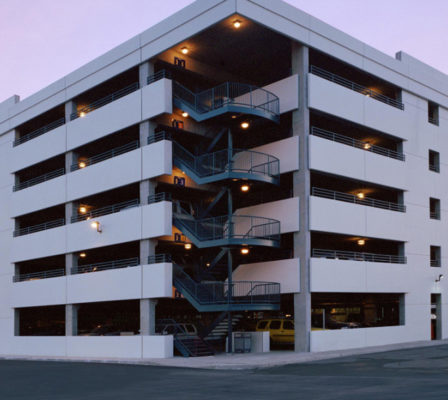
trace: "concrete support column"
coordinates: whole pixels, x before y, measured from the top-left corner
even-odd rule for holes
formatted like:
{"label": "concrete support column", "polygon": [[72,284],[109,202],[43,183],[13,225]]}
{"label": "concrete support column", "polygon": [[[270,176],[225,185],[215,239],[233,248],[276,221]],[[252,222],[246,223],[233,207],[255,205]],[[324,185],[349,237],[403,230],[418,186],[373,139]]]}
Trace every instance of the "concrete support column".
{"label": "concrete support column", "polygon": [[65,119],[66,123],[70,121],[71,119],[71,114],[77,111],[77,105],[75,101],[71,100],[65,103]]}
{"label": "concrete support column", "polygon": [[67,304],[65,308],[66,314],[65,312],[66,318],[66,324],[65,326],[66,336],[76,336],[78,331],[78,310],[79,306],[75,304]]}
{"label": "concrete support column", "polygon": [[298,352],[310,352],[311,316],[311,298],[309,277],[311,245],[311,240],[309,228],[309,218],[310,174],[308,160],[308,142],[310,126],[309,112],[307,100],[307,75],[309,68],[309,57],[308,48],[294,42],[292,49],[292,72],[299,75],[299,109],[293,112],[292,119],[292,134],[299,137],[299,170],[293,174],[293,195],[300,198],[300,230],[294,234],[294,257],[300,258],[300,293],[294,294],[295,349]]}
{"label": "concrete support column", "polygon": [[155,335],[156,313],[156,306],[158,301],[154,299],[140,299],[140,335]]}
{"label": "concrete support column", "polygon": [[147,61],[139,65],[139,80],[140,88],[144,87],[147,83],[147,78],[152,75],[154,74],[154,65],[151,61]]}
{"label": "concrete support column", "polygon": [[20,336],[20,309],[14,309],[14,336]]}
{"label": "concrete support column", "polygon": [[71,275],[72,273],[72,268],[77,267],[78,265],[78,255],[75,253],[70,253],[65,255],[65,265],[66,275]]}

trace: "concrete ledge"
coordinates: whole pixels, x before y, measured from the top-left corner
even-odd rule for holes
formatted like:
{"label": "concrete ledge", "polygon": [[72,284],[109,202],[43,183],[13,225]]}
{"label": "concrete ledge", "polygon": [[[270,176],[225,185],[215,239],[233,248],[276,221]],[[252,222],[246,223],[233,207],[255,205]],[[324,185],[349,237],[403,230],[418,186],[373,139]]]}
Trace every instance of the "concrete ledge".
{"label": "concrete ledge", "polygon": [[357,355],[379,353],[409,349],[439,346],[448,344],[448,339],[433,341],[421,341],[382,346],[377,346],[366,348],[310,353],[297,353],[290,351],[284,351],[265,353],[236,354],[228,355],[224,354],[215,356],[192,358],[177,357],[166,359],[151,359],[131,358],[127,359],[107,358],[62,357],[26,356],[0,355],[0,359],[7,360],[46,361],[71,362],[104,363],[142,365],[186,368],[236,370],[251,369],[258,369],[274,367],[292,364],[304,363],[352,356]]}

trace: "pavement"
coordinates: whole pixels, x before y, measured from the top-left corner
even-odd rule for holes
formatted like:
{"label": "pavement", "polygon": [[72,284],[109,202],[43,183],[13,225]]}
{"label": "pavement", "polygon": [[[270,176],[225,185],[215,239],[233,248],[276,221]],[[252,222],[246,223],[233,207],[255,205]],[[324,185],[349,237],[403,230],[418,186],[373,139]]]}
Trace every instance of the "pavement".
{"label": "pavement", "polygon": [[278,399],[323,400],[411,400],[448,400],[448,343],[434,345],[365,354],[359,354],[322,360],[317,360],[281,366],[239,370],[226,370],[164,367],[147,365],[131,365],[107,363],[63,362],[12,360],[0,360],[0,400],[7,400],[148,400],[203,400],[237,399],[252,400]]}
{"label": "pavement", "polygon": [[224,353],[213,356],[201,357],[176,357],[164,359],[116,358],[57,357],[37,356],[14,356],[0,355],[0,360],[56,361],[63,362],[77,362],[100,363],[125,364],[188,368],[199,369],[207,369],[238,370],[268,368],[272,367],[330,359],[350,356],[416,348],[421,348],[438,346],[444,344],[448,344],[448,339],[445,340],[412,342],[352,349],[310,353],[300,353],[292,351],[273,351],[266,353],[228,354]]}

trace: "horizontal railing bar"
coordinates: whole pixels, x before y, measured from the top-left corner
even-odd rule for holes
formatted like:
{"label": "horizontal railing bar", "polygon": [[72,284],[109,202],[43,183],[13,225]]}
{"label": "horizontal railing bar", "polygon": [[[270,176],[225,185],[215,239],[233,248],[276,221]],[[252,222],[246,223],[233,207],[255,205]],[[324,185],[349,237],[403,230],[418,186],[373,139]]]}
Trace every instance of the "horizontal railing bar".
{"label": "horizontal railing bar", "polygon": [[119,90],[100,99],[95,101],[84,107],[71,114],[70,118],[72,120],[76,119],[80,117],[81,113],[85,113],[86,114],[99,108],[112,102],[133,92],[139,89],[139,84],[140,83],[136,82],[123,88]]}
{"label": "horizontal railing bar", "polygon": [[55,178],[61,176],[65,174],[65,168],[61,168],[61,169],[56,170],[37,177],[17,184],[12,188],[14,192],[33,186],[44,182]]}
{"label": "horizontal railing bar", "polygon": [[65,274],[65,268],[61,268],[63,269],[56,269],[38,272],[23,274],[15,275],[13,278],[13,282],[20,282],[32,280],[44,279],[48,278],[64,276]]}
{"label": "horizontal railing bar", "polygon": [[323,138],[347,145],[367,151],[373,152],[374,153],[403,161],[405,161],[405,155],[402,153],[392,150],[391,150],[359,140],[316,127],[311,127],[311,135],[317,136]]}
{"label": "horizontal railing bar", "polygon": [[53,220],[48,222],[19,229],[14,231],[13,234],[14,237],[21,236],[45,230],[50,229],[57,227],[62,226],[65,224],[65,220],[66,219],[62,218],[61,219]]}
{"label": "horizontal railing bar", "polygon": [[132,257],[134,258],[123,259],[105,262],[94,263],[86,265],[76,266],[71,269],[71,273],[74,274],[93,272],[95,272],[113,269],[118,269],[137,266],[139,265],[139,257]]}
{"label": "horizontal railing bar", "polygon": [[80,221],[91,219],[97,217],[114,213],[119,212],[125,209],[136,207],[140,205],[139,199],[135,199],[127,201],[95,209],[91,211],[71,217],[71,223],[74,223]]}
{"label": "horizontal railing bar", "polygon": [[44,134],[56,128],[65,124],[65,117],[63,117],[59,119],[38,129],[31,132],[25,135],[20,137],[13,142],[14,147],[24,143],[28,141]]}
{"label": "horizontal railing bar", "polygon": [[381,254],[347,251],[334,250],[318,249],[312,249],[312,257],[319,258],[325,258],[345,260],[363,261],[370,262],[394,263],[397,264],[406,264],[408,259],[404,256],[389,255]]}
{"label": "horizontal railing bar", "polygon": [[373,90],[342,77],[325,70],[319,67],[311,65],[310,68],[310,72],[313,74],[357,92],[370,97],[381,102],[399,109],[404,111],[404,104],[399,101],[386,96]]}
{"label": "horizontal railing bar", "polygon": [[430,218],[433,219],[440,219],[440,212],[434,211],[430,211]]}
{"label": "horizontal railing bar", "polygon": [[433,164],[429,164],[429,170],[433,171],[434,172],[440,172],[440,169],[438,165]]}
{"label": "horizontal railing bar", "polygon": [[84,165],[83,168],[92,165],[106,160],[139,148],[139,141],[137,140],[126,144],[107,151],[92,157],[84,159],[80,159],[77,163],[71,165],[71,171],[75,171],[81,169],[80,165],[81,161]]}
{"label": "horizontal railing bar", "polygon": [[148,85],[164,78],[171,79],[171,72],[167,70],[161,70],[147,77],[147,83]]}
{"label": "horizontal railing bar", "polygon": [[347,202],[362,205],[378,208],[402,212],[406,212],[406,206],[402,204],[388,202],[386,201],[374,199],[368,197],[360,198],[355,195],[316,187],[312,187],[312,195],[315,196],[335,200]]}
{"label": "horizontal railing bar", "polygon": [[157,132],[155,132],[149,135],[148,139],[147,140],[147,144],[151,144],[162,140],[171,140],[172,137],[171,132],[161,131]]}
{"label": "horizontal railing bar", "polygon": [[172,194],[167,192],[163,192],[159,193],[148,196],[148,204],[151,204],[163,201],[171,201],[172,199]]}
{"label": "horizontal railing bar", "polygon": [[430,123],[438,126],[439,125],[439,121],[438,118],[428,117],[428,122]]}
{"label": "horizontal railing bar", "polygon": [[172,261],[172,259],[171,254],[157,254],[155,255],[150,255],[148,258],[148,264],[163,263],[171,263]]}

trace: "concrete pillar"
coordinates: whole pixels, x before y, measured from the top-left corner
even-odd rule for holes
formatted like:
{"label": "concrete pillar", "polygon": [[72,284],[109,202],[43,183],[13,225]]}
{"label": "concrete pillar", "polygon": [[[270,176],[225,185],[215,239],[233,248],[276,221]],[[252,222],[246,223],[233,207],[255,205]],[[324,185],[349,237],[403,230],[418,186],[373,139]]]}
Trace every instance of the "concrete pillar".
{"label": "concrete pillar", "polygon": [[311,238],[309,228],[309,216],[308,212],[310,191],[310,174],[308,160],[308,142],[310,126],[309,111],[307,101],[307,75],[309,67],[309,57],[308,48],[294,42],[292,50],[292,72],[299,75],[299,109],[293,112],[292,119],[292,134],[299,137],[299,170],[293,174],[293,195],[300,198],[300,231],[294,234],[294,256],[300,258],[300,293],[294,294],[295,349],[298,352],[310,352],[311,312],[311,298],[309,276]]}
{"label": "concrete pillar", "polygon": [[65,153],[65,169],[66,173],[72,172],[71,171],[71,166],[76,163],[78,162],[78,154],[72,151]]}
{"label": "concrete pillar", "polygon": [[78,255],[75,253],[70,253],[65,255],[65,265],[66,275],[71,275],[72,273],[72,268],[77,267],[78,263]]}
{"label": "concrete pillar", "polygon": [[156,313],[156,306],[158,301],[154,299],[140,299],[140,335],[155,335]]}
{"label": "concrete pillar", "polygon": [[20,336],[20,309],[14,309],[14,336]]}
{"label": "concrete pillar", "polygon": [[154,74],[154,65],[153,63],[149,61],[145,61],[144,63],[139,65],[138,71],[138,75],[140,84],[140,87],[146,86],[146,82],[147,82],[149,76]]}
{"label": "concrete pillar", "polygon": [[68,122],[71,120],[71,114],[77,111],[77,103],[72,100],[71,100],[65,103],[65,121]]}
{"label": "concrete pillar", "polygon": [[78,332],[78,310],[79,306],[75,304],[66,304],[65,308],[66,312],[65,314],[66,316],[66,322],[65,326],[66,336],[76,336]]}
{"label": "concrete pillar", "polygon": [[148,257],[154,255],[155,255],[155,249],[157,245],[158,241],[155,239],[145,239],[140,241],[140,264],[144,265],[148,263]]}
{"label": "concrete pillar", "polygon": [[405,314],[405,304],[406,294],[400,294],[399,297],[399,324],[401,325],[405,325],[405,319],[406,321]]}

